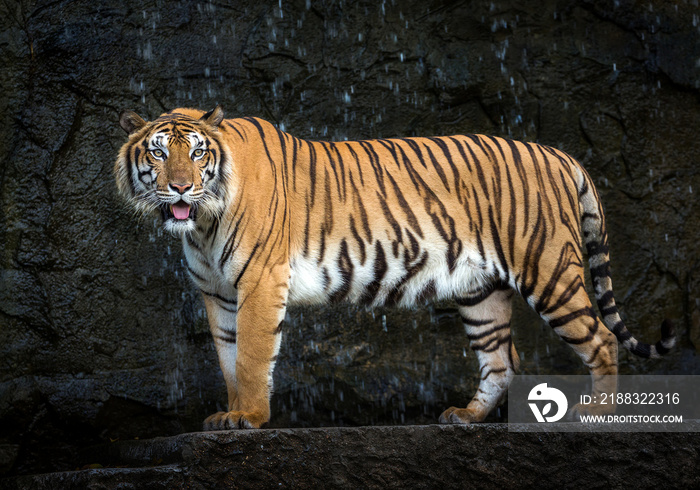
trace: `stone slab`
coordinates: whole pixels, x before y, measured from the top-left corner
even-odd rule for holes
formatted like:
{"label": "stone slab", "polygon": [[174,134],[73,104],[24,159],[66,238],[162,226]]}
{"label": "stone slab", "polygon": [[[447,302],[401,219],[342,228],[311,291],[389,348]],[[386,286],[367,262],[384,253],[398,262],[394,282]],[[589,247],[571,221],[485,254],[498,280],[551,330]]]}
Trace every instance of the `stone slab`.
{"label": "stone slab", "polygon": [[140,441],[124,441],[93,448],[83,456],[86,463],[113,467],[18,477],[0,481],[1,489],[94,488],[242,488],[500,488],[523,487],[556,488],[568,487],[609,488],[634,486],[638,488],[665,487],[700,488],[700,473],[696,470],[700,455],[700,438],[697,433],[572,433],[551,432],[529,433],[509,431],[507,424],[481,424],[470,426],[383,426],[350,428],[276,429],[188,433],[171,437]]}

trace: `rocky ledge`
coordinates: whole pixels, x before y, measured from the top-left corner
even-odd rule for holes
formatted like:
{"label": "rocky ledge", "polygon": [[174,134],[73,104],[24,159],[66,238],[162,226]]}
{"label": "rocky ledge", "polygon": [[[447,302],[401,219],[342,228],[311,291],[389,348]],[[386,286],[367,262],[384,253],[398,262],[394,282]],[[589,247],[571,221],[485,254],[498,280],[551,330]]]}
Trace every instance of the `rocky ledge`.
{"label": "rocky ledge", "polygon": [[118,442],[94,448],[84,454],[85,470],[16,477],[0,481],[0,489],[88,488],[335,488],[406,488],[492,488],[525,487],[556,488],[568,487],[607,488],[634,485],[638,488],[665,487],[700,488],[700,477],[696,465],[700,458],[700,440],[695,433],[605,433],[515,432],[505,424],[482,424],[471,426],[390,426],[349,428],[281,429],[188,433],[172,437]]}

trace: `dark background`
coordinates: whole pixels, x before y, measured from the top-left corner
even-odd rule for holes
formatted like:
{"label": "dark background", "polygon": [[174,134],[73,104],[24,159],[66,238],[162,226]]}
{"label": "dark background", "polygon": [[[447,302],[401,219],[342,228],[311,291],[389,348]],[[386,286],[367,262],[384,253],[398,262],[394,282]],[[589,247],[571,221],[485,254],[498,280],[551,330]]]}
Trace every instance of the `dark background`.
{"label": "dark background", "polygon": [[[184,1],[0,0],[0,425],[0,472],[23,473],[75,467],[78,449],[99,442],[199,430],[202,419],[225,404],[225,390],[199,296],[183,274],[180,242],[162,233],[153,217],[135,217],[116,196],[111,167],[126,137],[116,121],[126,107],[149,119],[181,105],[209,110],[220,102],[229,117],[260,116],[303,139],[345,139],[473,133],[494,134],[557,146],[580,160],[594,179],[606,207],[616,296],[630,330],[642,340],[655,341],[663,318],[676,322],[680,346],[662,361],[645,361],[620,352],[621,373],[700,373],[700,258],[698,241],[700,176],[700,11],[697,0],[393,1]],[[415,311],[368,311],[351,307],[291,310],[276,374],[272,426],[302,426],[434,423],[444,407],[467,404],[477,384],[477,364],[450,303]],[[585,373],[582,363],[519,301],[513,326],[524,373]]]}

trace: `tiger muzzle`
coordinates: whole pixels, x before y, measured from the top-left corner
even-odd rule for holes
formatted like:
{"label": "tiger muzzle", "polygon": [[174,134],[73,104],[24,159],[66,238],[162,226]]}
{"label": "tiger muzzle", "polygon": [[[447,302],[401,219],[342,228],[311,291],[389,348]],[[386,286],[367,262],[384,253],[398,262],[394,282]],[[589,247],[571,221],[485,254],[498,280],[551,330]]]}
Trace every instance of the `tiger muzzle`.
{"label": "tiger muzzle", "polygon": [[173,204],[162,205],[160,209],[164,221],[171,219],[179,221],[185,221],[189,219],[196,220],[196,208],[190,204],[182,200],[181,200]]}

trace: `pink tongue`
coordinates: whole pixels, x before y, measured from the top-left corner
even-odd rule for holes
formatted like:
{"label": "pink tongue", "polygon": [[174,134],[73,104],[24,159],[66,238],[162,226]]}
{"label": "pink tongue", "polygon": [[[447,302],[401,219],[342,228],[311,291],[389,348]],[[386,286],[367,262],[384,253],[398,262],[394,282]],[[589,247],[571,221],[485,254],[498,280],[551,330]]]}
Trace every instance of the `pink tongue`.
{"label": "pink tongue", "polygon": [[172,210],[174,215],[176,219],[181,220],[187,219],[189,217],[190,207],[189,205],[181,201],[172,206]]}

